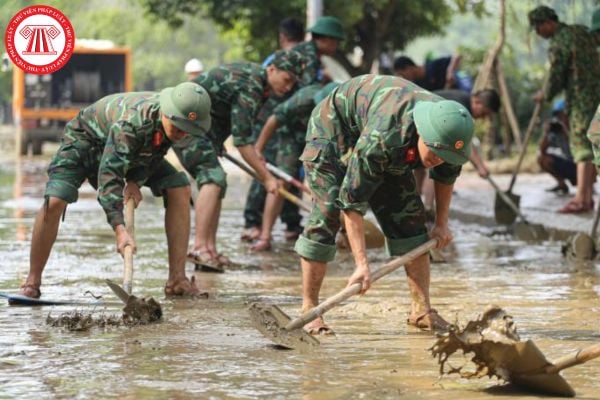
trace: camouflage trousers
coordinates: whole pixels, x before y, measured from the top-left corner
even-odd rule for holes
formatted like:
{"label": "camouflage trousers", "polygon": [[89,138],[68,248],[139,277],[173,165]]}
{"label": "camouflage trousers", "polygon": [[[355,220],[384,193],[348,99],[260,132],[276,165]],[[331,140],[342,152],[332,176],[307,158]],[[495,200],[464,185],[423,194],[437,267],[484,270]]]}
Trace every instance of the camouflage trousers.
{"label": "camouflage trousers", "polygon": [[587,131],[594,116],[596,104],[591,105],[587,104],[577,104],[573,105],[569,104],[569,125],[570,133],[569,142],[572,155],[575,162],[579,162],[592,161],[594,158],[594,154],[590,140],[587,135]]}
{"label": "camouflage trousers", "polygon": [[587,137],[591,143],[593,151],[594,156],[593,161],[596,167],[600,167],[600,103],[591,122],[587,131]]}
{"label": "camouflage trousers", "polygon": [[[262,226],[262,219],[266,196],[266,192],[263,185],[256,180],[253,180],[248,192],[244,212],[245,228],[258,227]],[[284,203],[280,217],[281,221],[287,225],[287,230],[294,231],[299,230],[302,217],[299,212],[298,206],[286,200]],[[268,142],[263,154],[267,162],[273,163],[277,155],[277,140],[274,138]],[[290,191],[299,197],[299,190],[291,187]],[[297,178],[298,172],[298,168],[295,173],[289,173]]]}
{"label": "camouflage trousers", "polygon": [[197,138],[189,145],[182,149],[174,144],[173,149],[175,153],[184,167],[196,181],[198,189],[205,184],[212,183],[220,186],[221,190],[220,195],[222,199],[225,195],[227,186],[226,174],[218,159],[221,150],[206,136],[202,136]]}
{"label": "camouflage trousers", "polygon": [[[52,159],[48,168],[49,181],[47,182],[44,198],[55,197],[61,199],[68,203],[75,203],[78,198],[78,190],[86,178],[96,190],[98,186],[98,171],[102,154],[104,150],[103,147],[84,139],[78,139],[71,131],[69,135],[65,134],[58,150]],[[165,190],[190,185],[184,172],[179,172],[166,160],[162,159],[157,167],[153,169],[152,174],[145,180],[144,185],[150,188],[153,194],[158,197],[163,196]],[[146,177],[144,171],[138,168],[128,171],[126,178],[138,182]],[[69,130],[69,124],[65,129]]]}
{"label": "camouflage trousers", "polygon": [[[337,205],[340,187],[345,177],[346,168],[341,162],[335,143],[329,142],[316,150],[309,141],[302,155],[307,181],[314,196],[313,206],[302,235],[296,242],[295,249],[302,258],[323,262],[328,262],[334,259],[336,251],[335,238],[340,226],[340,210]],[[375,192],[369,203],[386,238],[386,250],[390,256],[402,255],[428,240],[425,210],[417,190],[412,170],[408,169],[399,175],[388,173],[384,174],[384,181]]]}

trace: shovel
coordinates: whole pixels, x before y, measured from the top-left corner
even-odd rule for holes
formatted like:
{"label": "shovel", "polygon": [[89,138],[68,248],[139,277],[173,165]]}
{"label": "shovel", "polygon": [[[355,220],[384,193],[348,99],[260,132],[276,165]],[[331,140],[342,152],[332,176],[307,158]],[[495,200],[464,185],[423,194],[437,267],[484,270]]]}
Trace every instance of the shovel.
{"label": "shovel", "polygon": [[[252,303],[248,309],[251,321],[255,328],[274,343],[282,347],[292,349],[307,350],[318,346],[320,342],[303,329],[304,325],[319,317],[342,302],[359,293],[362,288],[362,283],[354,283],[335,295],[330,297],[317,306],[307,311],[293,320],[277,306],[263,303]],[[437,239],[432,239],[400,257],[396,258],[372,273],[371,278],[373,283],[388,274],[432,249],[437,245]]]}
{"label": "shovel", "polygon": [[588,236],[586,233],[580,232],[569,238],[564,246],[562,250],[563,254],[573,257],[580,260],[589,260],[594,258],[598,252],[596,246],[596,237],[600,216],[600,204],[596,211],[596,212],[592,228],[590,233]]}
{"label": "shovel", "polygon": [[584,363],[600,356],[600,344],[596,344],[577,351],[578,352],[559,358],[552,363],[548,362],[543,354],[531,340],[524,342],[520,342],[515,345],[517,356],[507,367],[509,371],[509,379],[511,383],[529,390],[539,393],[567,397],[575,397],[575,391],[559,373],[561,371],[567,368]]}
{"label": "shovel", "polygon": [[[520,196],[512,193],[512,190],[526,153],[528,144],[539,116],[542,106],[542,102],[538,101],[535,106],[523,141],[521,150],[515,171],[513,173],[509,187],[505,193],[507,197],[511,199],[513,204],[518,208],[520,203]],[[505,197],[499,195],[500,191],[497,191],[494,208],[496,222],[500,224],[510,225],[516,220],[517,214],[512,207],[505,202]],[[545,90],[548,81],[547,77],[541,90]]]}
{"label": "shovel", "polygon": [[[384,246],[384,236],[377,226],[367,219],[364,219],[365,235],[365,242],[366,248],[378,248]],[[312,207],[293,194],[283,188],[279,188],[277,192],[287,200],[297,205],[297,206],[305,211],[310,212]],[[245,164],[234,157],[224,152],[223,156],[255,179],[257,179],[255,172]]]}
{"label": "shovel", "polygon": [[300,181],[279,168],[274,165],[270,163],[267,163],[266,166],[269,171],[279,178],[303,191],[304,192],[312,196],[312,193],[309,188]]}
{"label": "shovel", "polygon": [[[133,268],[133,249],[130,245],[126,245],[123,251],[124,267],[123,283],[122,292],[126,293],[129,296],[132,292]],[[125,226],[128,233],[134,241],[135,239],[135,217],[134,219],[135,202],[133,198],[131,198],[126,202],[125,209]],[[122,301],[121,294],[123,293],[118,293],[113,289],[119,285],[107,279],[106,283]]]}
{"label": "shovel", "polygon": [[485,178],[496,191],[496,195],[502,199],[504,205],[510,208],[514,214],[520,218],[520,222],[515,225],[515,230],[519,238],[524,239],[530,239],[542,241],[548,239],[549,235],[547,231],[543,225],[530,223],[520,211],[518,205],[514,203],[508,193],[502,191],[493,180],[489,174]]}
{"label": "shovel", "polygon": [[[123,253],[124,263],[123,288],[107,278],[106,283],[109,287],[125,305],[124,312],[124,317],[136,323],[148,323],[158,321],[162,316],[162,310],[160,304],[152,298],[148,299],[136,297],[132,295],[133,267],[133,249],[131,245],[125,246]],[[135,224],[134,220],[135,201],[131,198],[126,202],[125,209],[125,225],[128,233],[135,241]]]}
{"label": "shovel", "polygon": [[[517,203],[514,202],[514,197],[518,197],[518,196],[508,193],[503,192],[492,178],[489,172],[485,178],[495,190],[497,198],[499,197],[502,201],[504,207],[508,207],[514,214],[520,218],[521,222],[517,224],[516,229],[517,233],[521,233],[518,237],[530,237],[535,240],[546,240],[549,236],[543,225],[537,224],[531,224],[520,211]],[[478,138],[473,138],[472,145],[476,152],[480,153],[480,144]],[[471,160],[472,164],[476,168],[476,164]],[[497,213],[496,215],[496,219],[498,222]]]}

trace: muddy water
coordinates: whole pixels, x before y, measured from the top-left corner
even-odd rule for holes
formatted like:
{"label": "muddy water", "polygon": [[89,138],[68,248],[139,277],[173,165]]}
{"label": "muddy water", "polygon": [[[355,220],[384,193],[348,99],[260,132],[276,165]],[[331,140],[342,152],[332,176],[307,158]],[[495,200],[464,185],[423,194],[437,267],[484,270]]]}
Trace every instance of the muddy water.
{"label": "muddy water", "polygon": [[[256,256],[237,240],[242,224],[240,200],[248,181],[237,175],[232,177],[218,235],[223,251],[248,267],[221,274],[195,273],[201,287],[213,294],[209,300],[168,300],[161,294],[167,271],[162,204],[147,193],[136,217],[138,252],[135,258],[134,294],[158,299],[163,306],[164,322],[132,328],[96,329],[86,332],[70,332],[46,326],[46,314],[72,311],[74,307],[34,308],[9,307],[0,302],[0,398],[107,398],[288,398],[321,399],[371,398],[440,399],[480,399],[507,393],[516,399],[537,398],[509,387],[497,388],[494,380],[469,381],[453,378],[438,379],[438,366],[426,350],[433,345],[434,337],[405,326],[409,303],[404,275],[401,271],[379,281],[369,294],[330,312],[328,318],[338,336],[324,339],[318,351],[303,353],[274,349],[251,325],[245,310],[246,303],[258,300],[277,303],[292,317],[298,314],[301,284],[297,260],[288,244],[283,243],[281,225],[276,230],[276,253]],[[446,255],[449,262],[433,265],[431,292],[435,307],[446,317],[464,322],[479,315],[490,302],[501,305],[514,317],[522,339],[533,339],[551,360],[600,340],[600,267],[593,264],[569,264],[561,258],[559,243],[529,245],[504,236],[489,237],[490,228],[453,221],[456,245]],[[114,250],[114,239],[90,187],[84,187],[80,201],[69,208],[44,277],[43,296],[52,299],[85,300],[84,292],[89,290],[111,302],[116,301],[103,279],[121,280],[122,262]],[[29,244],[33,217],[41,203],[47,158],[18,163],[11,160],[0,163],[0,291],[14,291],[27,273]],[[563,372],[581,398],[600,399],[600,359]],[[353,267],[348,254],[340,254],[330,268],[323,295],[330,295],[341,289]],[[119,313],[119,307],[95,308],[96,313]],[[371,253],[375,265],[385,259],[381,251]]]}

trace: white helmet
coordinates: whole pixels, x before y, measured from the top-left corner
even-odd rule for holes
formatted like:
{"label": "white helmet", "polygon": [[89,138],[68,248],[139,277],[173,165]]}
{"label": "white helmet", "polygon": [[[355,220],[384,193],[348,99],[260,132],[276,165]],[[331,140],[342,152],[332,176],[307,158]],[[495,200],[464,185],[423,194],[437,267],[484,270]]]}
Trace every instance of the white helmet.
{"label": "white helmet", "polygon": [[203,65],[201,61],[195,58],[191,58],[185,65],[185,73],[202,72],[204,68],[203,69]]}

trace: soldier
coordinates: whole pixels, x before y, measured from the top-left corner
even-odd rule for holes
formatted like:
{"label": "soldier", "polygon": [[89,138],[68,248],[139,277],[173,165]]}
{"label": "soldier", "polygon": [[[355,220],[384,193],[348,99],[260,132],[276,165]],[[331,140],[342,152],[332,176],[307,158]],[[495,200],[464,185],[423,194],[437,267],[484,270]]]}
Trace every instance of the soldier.
{"label": "soldier", "polygon": [[20,294],[39,299],[42,274],[57,234],[61,215],[66,211],[67,204],[75,202],[78,197],[78,189],[86,178],[98,191],[98,200],[106,214],[108,222],[115,232],[118,252],[122,254],[125,247],[131,245],[135,250],[135,242],[125,229],[123,212],[124,204],[129,198],[133,198],[137,206],[142,199],[139,186],[149,186],[155,196],[164,196],[166,208],[165,221],[169,259],[169,276],[164,290],[166,295],[199,295],[199,289],[185,275],[185,261],[190,225],[189,208],[190,188],[185,173],[179,172],[164,159],[166,152],[175,143],[185,145],[191,137],[204,135],[210,126],[210,98],[202,86],[187,82],[157,93],[149,92],[127,93],[110,95],[85,108],[66,125],[60,147],[50,163],[48,170],[49,180],[44,194],[45,202],[36,217],[33,229],[30,257],[30,271],[25,283],[21,287]]}
{"label": "soldier", "polygon": [[[339,214],[343,213],[347,234],[357,268],[347,283],[362,283],[362,294],[370,288],[370,269],[365,250],[363,216],[370,205],[386,237],[386,248],[390,256],[400,255],[427,241],[430,236],[439,240],[437,248],[444,248],[453,238],[448,226],[448,214],[454,181],[470,155],[473,122],[469,112],[457,102],[445,100],[403,79],[389,76],[363,75],[343,83],[313,109],[306,137],[306,146],[300,159],[304,162],[308,184],[313,193],[314,205],[303,233],[296,243],[295,249],[300,256],[303,276],[303,310],[317,306],[321,284],[325,275],[327,263],[333,259],[336,251],[335,236],[340,227]],[[425,254],[406,265],[406,269],[412,302],[408,323],[423,329],[444,329],[448,323],[430,306],[429,291],[429,255]],[[424,208],[416,189],[412,169],[421,165],[431,169],[430,175],[435,180],[437,210],[435,226],[429,235],[426,228]],[[332,333],[331,329],[320,318],[304,326],[309,333]]]}
{"label": "soldier", "polygon": [[[241,241],[252,242],[259,237],[262,223],[266,192],[262,184],[254,179],[249,188],[244,209],[244,229],[241,236]],[[295,18],[286,18],[279,24],[279,45],[281,50],[290,50],[304,40],[304,27],[301,21]],[[297,205],[285,200],[281,215],[281,219],[287,226],[284,236],[289,240],[296,240],[301,230],[301,217]],[[271,95],[259,112],[254,127],[253,133],[257,138],[268,117],[272,114],[275,107],[291,95],[290,91],[286,96],[282,97]],[[262,154],[267,162],[274,163],[276,152],[276,141],[272,141]],[[275,52],[263,60],[263,67],[267,66],[272,62]],[[297,189],[292,189],[293,194],[298,194]]]}
{"label": "soldier", "polygon": [[306,58],[306,64],[300,84],[304,86],[317,82],[322,82],[324,79],[320,57],[322,55],[334,56],[337,51],[340,42],[345,39],[345,33],[341,22],[338,18],[330,16],[323,16],[318,19],[312,27],[307,30],[312,34],[312,40],[296,45],[293,49],[301,53]]}
{"label": "soldier", "polygon": [[577,191],[575,197],[559,210],[560,213],[581,213],[591,211],[593,207],[592,195],[594,171],[592,164],[593,154],[591,143],[586,136],[586,131],[592,119],[597,105],[600,101],[600,61],[594,39],[586,27],[578,25],[568,25],[560,22],[554,10],[546,6],[539,6],[528,13],[530,24],[539,36],[550,40],[549,55],[551,65],[546,93],[540,92],[533,97],[537,101],[550,101],[564,89],[569,117],[570,145],[574,160],[577,164]]}
{"label": "soldier", "polygon": [[259,110],[271,92],[280,96],[290,91],[296,83],[297,77],[302,75],[303,61],[302,55],[294,51],[277,51],[272,62],[265,68],[253,63],[239,63],[227,64],[214,68],[199,76],[195,81],[204,87],[210,95],[212,103],[211,115],[212,126],[207,136],[195,140],[193,144],[184,148],[174,148],[182,164],[194,178],[199,188],[199,193],[195,202],[196,222],[195,245],[188,255],[197,263],[221,266],[229,264],[229,259],[216,250],[216,234],[221,206],[221,200],[225,194],[226,184],[226,175],[217,158],[223,148],[224,141],[232,134],[234,144],[244,159],[256,172],[268,192],[277,192],[280,183],[268,172],[257,156],[253,144],[252,126]]}
{"label": "soldier", "polygon": [[[287,174],[297,178],[300,165],[299,157],[304,147],[306,131],[310,114],[316,104],[326,97],[338,84],[333,82],[326,85],[314,84],[307,86],[297,91],[291,98],[277,106],[265,124],[255,145],[257,152],[261,155],[274,134],[277,130],[277,140],[275,140],[276,158],[275,164]],[[277,217],[281,212],[284,202],[282,197],[268,194],[265,201],[261,232],[256,243],[251,248],[256,251],[265,251],[271,249],[271,231]]]}

